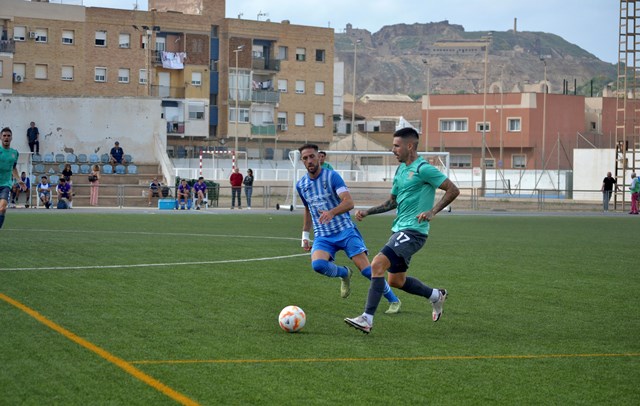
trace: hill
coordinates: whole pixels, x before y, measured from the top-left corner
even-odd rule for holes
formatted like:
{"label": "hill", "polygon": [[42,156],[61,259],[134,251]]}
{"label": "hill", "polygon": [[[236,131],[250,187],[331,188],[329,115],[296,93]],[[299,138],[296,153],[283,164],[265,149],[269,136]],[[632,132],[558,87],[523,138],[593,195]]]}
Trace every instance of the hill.
{"label": "hill", "polygon": [[[423,95],[427,90],[427,70],[429,70],[431,93],[483,93],[484,61],[484,42],[488,32],[466,32],[463,26],[442,22],[419,24],[401,24],[386,26],[375,33],[347,26],[346,32],[335,34],[335,46],[336,58],[345,63],[345,88],[350,89],[353,72],[354,42],[360,40],[357,52],[357,94],[373,93]],[[488,55],[488,84],[503,81],[505,93],[517,87],[522,89],[525,84],[541,82],[544,78],[544,68],[546,63],[548,80],[551,84],[550,92],[562,94],[564,81],[568,83],[569,92],[574,93],[574,82],[578,88],[578,94],[591,95],[591,81],[594,81],[594,95],[600,94],[602,87],[609,82],[615,82],[617,66],[602,61],[588,52],[556,35],[542,32],[516,32],[511,30],[492,32]]]}

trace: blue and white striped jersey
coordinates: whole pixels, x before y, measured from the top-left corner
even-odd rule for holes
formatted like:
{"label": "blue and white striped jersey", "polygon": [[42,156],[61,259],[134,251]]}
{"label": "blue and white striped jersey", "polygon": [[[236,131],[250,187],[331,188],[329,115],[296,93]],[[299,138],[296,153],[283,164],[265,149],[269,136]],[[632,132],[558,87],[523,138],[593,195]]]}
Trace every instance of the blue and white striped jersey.
{"label": "blue and white striped jersey", "polygon": [[298,181],[296,185],[297,192],[301,198],[304,205],[309,209],[313,223],[314,235],[319,236],[329,236],[340,232],[347,229],[355,227],[348,212],[336,216],[327,224],[321,224],[318,219],[323,211],[327,211],[332,209],[339,205],[341,201],[339,194],[349,191],[344,181],[336,171],[322,169],[319,176],[315,179],[311,179],[307,174]]}

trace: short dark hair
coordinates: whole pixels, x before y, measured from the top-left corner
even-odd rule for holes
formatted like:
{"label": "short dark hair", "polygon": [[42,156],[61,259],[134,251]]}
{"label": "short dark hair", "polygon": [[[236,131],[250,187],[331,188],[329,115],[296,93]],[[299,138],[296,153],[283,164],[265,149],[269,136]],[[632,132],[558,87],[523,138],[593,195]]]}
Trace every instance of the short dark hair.
{"label": "short dark hair", "polygon": [[414,128],[410,127],[406,127],[396,131],[393,136],[395,137],[408,138],[412,138],[419,139],[419,135],[417,131]]}
{"label": "short dark hair", "polygon": [[326,157],[326,152],[324,151],[319,151],[319,155],[324,156],[322,157]]}
{"label": "short dark hair", "polygon": [[200,180],[204,180],[204,177],[201,176],[197,179]]}
{"label": "short dark hair", "polygon": [[317,152],[319,149],[317,145],[315,144],[307,143],[303,145],[297,150],[301,153],[303,150],[308,149],[313,149]]}
{"label": "short dark hair", "polygon": [[1,131],[0,133],[9,132],[12,136],[12,130],[8,127],[4,127]]}

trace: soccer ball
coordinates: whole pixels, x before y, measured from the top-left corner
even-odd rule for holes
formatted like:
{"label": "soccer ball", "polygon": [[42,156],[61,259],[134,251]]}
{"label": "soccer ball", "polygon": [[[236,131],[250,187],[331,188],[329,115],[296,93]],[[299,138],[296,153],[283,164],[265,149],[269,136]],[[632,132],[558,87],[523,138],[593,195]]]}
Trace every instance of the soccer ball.
{"label": "soccer ball", "polygon": [[280,313],[278,318],[279,324],[282,329],[287,332],[292,333],[296,332],[300,330],[304,327],[306,320],[306,316],[304,312],[300,307],[291,305],[284,308]]}

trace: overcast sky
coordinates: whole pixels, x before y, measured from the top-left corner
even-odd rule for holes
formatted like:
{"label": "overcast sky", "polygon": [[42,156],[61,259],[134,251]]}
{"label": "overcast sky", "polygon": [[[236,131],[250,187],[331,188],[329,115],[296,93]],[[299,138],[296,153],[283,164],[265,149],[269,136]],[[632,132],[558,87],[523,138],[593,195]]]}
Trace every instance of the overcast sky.
{"label": "overcast sky", "polygon": [[[537,0],[533,1],[519,0],[373,0],[361,1],[327,0],[228,0],[226,4],[226,17],[235,18],[242,13],[242,18],[256,20],[259,14],[267,13],[259,19],[275,21],[289,20],[293,24],[332,27],[337,32],[342,32],[348,22],[355,28],[362,28],[374,32],[386,25],[436,22],[446,20],[453,24],[462,25],[466,31],[505,31],[513,28],[514,18],[517,18],[517,30],[522,31],[538,31],[556,34],[586,50],[606,62],[618,63],[619,2],[615,0]],[[85,6],[93,6],[132,9],[137,0],[81,0]],[[148,0],[138,0],[139,9],[148,10]],[[70,3],[78,0],[50,0]]]}

